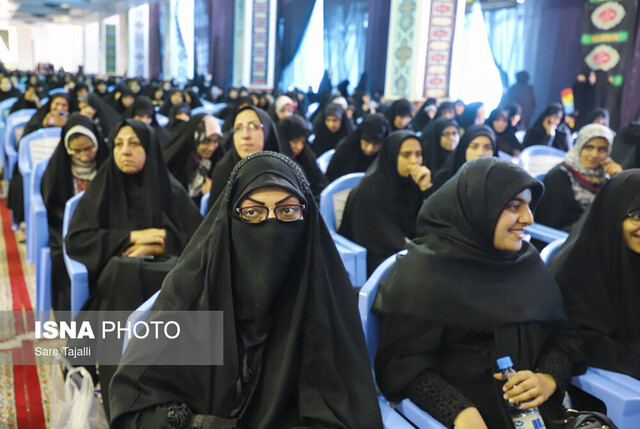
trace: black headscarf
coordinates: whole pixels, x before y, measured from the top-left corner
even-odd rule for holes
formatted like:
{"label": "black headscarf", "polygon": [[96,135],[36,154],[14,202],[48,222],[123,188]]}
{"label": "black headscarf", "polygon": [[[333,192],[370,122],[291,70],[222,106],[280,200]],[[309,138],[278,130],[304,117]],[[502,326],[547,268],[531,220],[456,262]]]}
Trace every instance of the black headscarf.
{"label": "black headscarf", "polygon": [[187,95],[191,98],[191,102],[189,104],[192,109],[203,106],[198,96],[194,91],[190,90],[186,90],[184,91],[185,99],[185,103],[187,100],[186,94]]}
{"label": "black headscarf", "polygon": [[[411,102],[406,99],[398,99],[393,102],[384,112],[384,114],[389,122],[392,131],[396,131],[397,129],[394,122],[396,116],[413,116],[413,106]],[[406,125],[409,127],[409,124]]]}
{"label": "black headscarf", "polygon": [[61,139],[52,155],[42,176],[41,190],[43,201],[46,207],[49,230],[49,245],[51,250],[52,268],[51,286],[52,292],[52,305],[55,310],[69,310],[69,282],[62,255],[62,224],[66,201],[75,194],[74,179],[71,168],[72,162],[65,146],[65,140],[69,135],[70,130],[73,134],[78,132],[78,127],[82,127],[82,134],[89,133],[93,134],[98,148],[95,158],[97,170],[102,165],[109,155],[109,150],[102,136],[95,123],[89,118],[78,113],[73,113],[62,130]]}
{"label": "black headscarf", "polygon": [[366,115],[356,131],[345,137],[340,141],[336,147],[336,151],[326,171],[326,176],[330,181],[349,173],[366,171],[375,159],[377,154],[368,156],[363,153],[361,147],[361,139],[379,142],[383,141],[390,133],[390,125],[384,115],[380,114]]}
{"label": "black headscarf", "polygon": [[494,147],[494,155],[497,151],[495,134],[491,128],[485,125],[472,125],[466,129],[464,134],[455,150],[451,153],[433,180],[433,185],[430,192],[435,192],[448,180],[453,177],[456,173],[466,161],[466,152],[471,142],[478,136],[486,136],[490,138]]}
{"label": "black headscarf", "polygon": [[103,98],[95,94],[88,95],[87,102],[95,111],[94,119],[103,136],[108,136],[119,122],[121,120],[120,115],[116,110],[103,100]]}
{"label": "black headscarf", "polygon": [[138,120],[128,119],[122,121],[114,130],[110,138],[111,147],[119,129],[125,126],[130,126],[139,138],[146,155],[145,165],[141,171],[135,174],[126,174],[120,171],[116,164],[112,153],[88,187],[83,197],[79,202],[69,226],[69,231],[65,240],[67,252],[73,258],[84,264],[88,269],[91,282],[95,281],[110,258],[121,253],[128,245],[131,231],[149,228],[166,228],[165,253],[171,255],[179,255],[200,222],[199,212],[180,184],[168,172],[154,132],[150,126]]}
{"label": "black headscarf", "polygon": [[[216,167],[213,171],[211,192],[210,190],[209,209],[210,209],[224,189],[232,171],[235,166],[241,159],[233,143],[233,135],[230,136],[232,143],[227,151],[225,147],[225,153],[221,160],[217,163]],[[281,152],[282,150],[275,124],[268,114],[260,108],[252,106],[246,106],[237,111],[233,118],[233,124],[238,114],[245,110],[250,109],[254,111],[258,116],[263,126],[264,136],[264,145],[263,150],[268,151]],[[234,128],[232,123],[231,129]]]}
{"label": "black headscarf", "polygon": [[49,101],[36,112],[26,125],[24,129],[23,136],[25,136],[34,131],[44,128],[42,123],[47,114],[50,112],[53,102],[58,98],[62,98],[66,99],[69,104],[69,113],[70,115],[73,111],[70,100],[69,94],[59,93],[50,97]]}
{"label": "black headscarf", "polygon": [[361,245],[367,249],[367,270],[369,274],[389,256],[405,248],[407,239],[415,239],[417,216],[423,201],[423,195],[418,185],[409,177],[403,177],[398,174],[397,163],[400,150],[403,142],[411,138],[418,139],[412,131],[402,130],[391,133],[386,139],[376,159],[367,171],[365,176],[349,194],[345,207],[339,233]]}
{"label": "black headscarf", "polygon": [[191,109],[187,103],[177,103],[171,107],[169,117],[169,122],[165,128],[172,138],[179,132],[181,132],[182,125],[186,124],[187,121],[180,119],[176,118],[177,115],[181,113],[186,113],[190,118],[191,114]]}
{"label": "black headscarf", "polygon": [[445,149],[441,146],[440,142],[442,134],[447,127],[454,126],[459,133],[459,127],[457,123],[454,119],[444,118],[437,118],[430,122],[422,132],[423,152],[424,164],[430,169],[433,178],[445,163],[447,159],[452,152]]}
{"label": "black headscarf", "polygon": [[[158,113],[168,117],[170,113],[171,108],[173,105],[171,100],[171,96],[175,93],[177,92],[182,94],[182,92],[178,89],[173,89],[170,91],[165,92],[165,101],[158,111]],[[183,96],[183,101],[181,102],[187,102],[185,101],[184,100],[184,93]]]}
{"label": "black headscarf", "polygon": [[[217,202],[185,250],[175,269],[168,275],[152,310],[222,311],[224,316],[224,365],[204,367],[183,366],[170,368],[121,365],[111,384],[111,422],[118,427],[136,427],[143,412],[149,427],[160,427],[167,419],[167,406],[172,403],[185,403],[193,414],[215,415],[223,419],[236,419],[241,428],[306,427],[380,428],[381,422],[359,318],[352,300],[352,289],[330,234],[320,216],[307,182],[298,166],[284,155],[270,152],[260,152],[247,157],[234,168],[223,196]],[[306,203],[303,220],[287,224],[271,219],[260,225],[244,224],[233,211],[252,190],[271,186],[283,187]],[[138,352],[133,341],[125,355],[124,360]],[[254,288],[271,292],[259,295]]]}
{"label": "black headscarf", "polygon": [[[522,146],[524,148],[534,145],[548,145],[564,151],[568,151],[571,145],[571,133],[568,127],[564,122],[564,110],[561,104],[557,103],[553,103],[547,106],[543,112],[539,115],[531,127],[527,131]],[[556,129],[554,139],[547,135],[543,123],[547,116],[555,116],[557,115],[563,118]]]}
{"label": "black headscarf", "polygon": [[[314,153],[318,156],[327,151],[335,148],[338,142],[343,138],[350,134],[354,131],[353,124],[346,114],[343,108],[339,105],[331,102],[325,109],[323,115],[319,116],[314,123],[314,131],[315,137],[311,147]],[[334,133],[330,132],[325,125],[325,119],[329,116],[333,116],[337,118],[341,121],[340,129]]]}
{"label": "black headscarf", "polygon": [[132,119],[137,115],[148,115],[151,119],[151,126],[155,133],[161,148],[162,148],[168,144],[171,138],[168,132],[157,122],[154,105],[150,98],[143,96],[137,96],[132,104],[126,109],[122,115],[122,119]]}
{"label": "black headscarf", "polygon": [[640,122],[632,122],[622,127],[614,139],[611,154],[612,159],[619,163],[624,169],[635,168],[640,168]]}
{"label": "black headscarf", "polygon": [[637,310],[637,304],[640,300],[640,254],[633,252],[626,246],[622,234],[622,224],[629,212],[640,209],[640,169],[631,169],[618,174],[604,184],[598,193],[592,205],[575,226],[565,244],[553,260],[551,268],[562,291],[568,315],[575,322],[583,337],[589,365],[624,373],[640,379],[640,314]]}
{"label": "black headscarf", "polygon": [[433,106],[435,108],[437,101],[435,98],[428,98],[422,105],[411,122],[411,129],[417,132],[423,130],[428,124],[431,120],[426,111],[425,108],[429,106]]}
{"label": "black headscarf", "polygon": [[[493,110],[488,118],[485,122],[486,125],[492,128],[496,136],[496,142],[497,150],[502,151],[512,156],[519,156],[522,150],[521,145],[515,135],[516,128],[512,126],[510,122],[509,111],[505,108],[498,108]],[[505,130],[499,133],[493,126],[493,122],[502,117],[507,123]]]}
{"label": "black headscarf", "polygon": [[[25,90],[25,93],[18,95],[18,100],[10,107],[9,113],[13,113],[20,110],[27,109],[32,109],[30,108],[38,109],[38,105],[34,101],[26,100],[25,95],[27,91],[30,87],[34,87],[28,84]],[[36,90],[37,93],[37,87]]]}
{"label": "black headscarf", "polygon": [[460,116],[458,121],[461,128],[466,130],[469,127],[475,124],[476,119],[478,110],[485,104],[481,102],[474,102],[465,106],[465,108],[463,112]]}
{"label": "black headscarf", "polygon": [[[316,200],[319,201],[320,194],[324,188],[328,185],[328,181],[326,177],[319,168],[316,161],[316,157],[306,139],[311,133],[308,127],[305,119],[297,115],[292,115],[282,119],[277,126],[280,141],[282,145],[282,152],[298,163],[309,181],[311,190]],[[289,141],[305,137],[304,147],[301,153],[294,158]]]}
{"label": "black headscarf", "polygon": [[5,99],[13,98],[17,98],[21,96],[22,94],[18,89],[13,87],[13,84],[9,78],[9,82],[11,82],[11,87],[8,91],[4,91],[0,89],[0,102],[7,100]]}
{"label": "black headscarf", "polygon": [[[198,165],[198,160],[199,156],[194,157],[194,152],[206,136],[204,122],[205,118],[211,115],[205,113],[192,116],[187,124],[185,128],[181,129],[181,133],[175,135],[169,143],[161,150],[169,170],[180,183],[187,189],[190,182]],[[223,157],[224,151],[219,143],[218,147],[211,156],[211,166],[209,172],[209,177],[211,177],[216,163]]]}

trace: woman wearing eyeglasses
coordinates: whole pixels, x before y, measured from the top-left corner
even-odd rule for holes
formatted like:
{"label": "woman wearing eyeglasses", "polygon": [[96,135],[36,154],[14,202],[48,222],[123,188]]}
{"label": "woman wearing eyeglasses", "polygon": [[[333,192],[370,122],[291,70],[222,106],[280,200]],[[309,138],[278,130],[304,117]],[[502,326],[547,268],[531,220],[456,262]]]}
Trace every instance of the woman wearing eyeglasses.
{"label": "woman wearing eyeglasses", "polygon": [[[222,194],[185,250],[178,264],[167,277],[152,310],[203,311],[219,310],[224,313],[223,366],[119,366],[111,385],[111,413],[113,428],[187,428],[206,427],[254,429],[275,428],[381,428],[380,414],[359,318],[352,299],[352,288],[329,233],[320,216],[308,183],[299,166],[286,155],[265,151],[247,156],[236,165]],[[133,340],[122,359],[126,361],[144,353]],[[194,345],[203,339],[193,338]]]}
{"label": "woman wearing eyeglasses", "polygon": [[223,191],[234,167],[240,160],[253,153],[265,150],[281,152],[279,139],[274,122],[266,112],[259,108],[252,106],[245,106],[238,111],[233,121],[233,144],[216,166],[213,172],[209,206],[209,210]]}
{"label": "woman wearing eyeglasses", "polygon": [[582,336],[589,365],[627,374],[640,380],[640,313],[637,308],[640,297],[640,169],[631,169],[620,173],[603,185],[586,214],[576,224],[565,244],[551,263],[551,268],[562,291],[568,315],[576,324]]}
{"label": "woman wearing eyeglasses", "polygon": [[49,244],[51,251],[52,268],[51,283],[52,306],[54,310],[66,311],[70,310],[70,284],[63,258],[62,247],[62,222],[66,201],[79,192],[84,191],[89,183],[95,176],[98,169],[107,158],[109,151],[97,126],[91,119],[79,113],[73,113],[63,129],[60,141],[49,161],[42,178],[41,190],[43,201],[47,210],[47,216],[49,227]]}
{"label": "woman wearing eyeglasses", "polygon": [[606,175],[612,177],[622,171],[622,167],[610,158],[611,148],[613,141],[613,133],[608,127],[598,124],[589,124],[581,129],[572,148],[567,153],[564,161],[551,169],[544,178],[545,192],[536,212],[536,222],[555,228],[569,231],[574,224],[586,209],[590,206],[599,190],[607,179]]}

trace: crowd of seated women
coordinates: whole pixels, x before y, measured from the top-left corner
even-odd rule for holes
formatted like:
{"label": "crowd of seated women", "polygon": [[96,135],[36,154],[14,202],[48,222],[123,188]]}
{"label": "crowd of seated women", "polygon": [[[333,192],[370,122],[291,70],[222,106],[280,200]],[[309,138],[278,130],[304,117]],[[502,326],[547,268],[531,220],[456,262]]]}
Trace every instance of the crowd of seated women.
{"label": "crowd of seated women", "polygon": [[[133,310],[160,289],[154,310],[224,310],[224,365],[213,367],[100,367],[99,375],[105,406],[116,428],[158,428],[381,427],[378,402],[352,288],[332,238],[317,209],[321,191],[334,179],[358,171],[365,175],[348,196],[338,233],[366,248],[368,276],[387,258],[405,249],[380,287],[372,310],[381,317],[380,345],[373,368],[380,392],[393,401],[409,398],[449,428],[510,428],[504,400],[539,407],[547,422],[563,417],[563,400],[572,376],[591,365],[624,373],[640,379],[640,324],[634,306],[640,299],[640,172],[637,123],[624,126],[617,135],[598,119],[580,129],[574,142],[557,104],[547,107],[520,142],[515,135],[520,115],[517,105],[500,106],[485,119],[485,105],[427,101],[413,119],[413,106],[407,99],[380,106],[367,93],[320,95],[315,115],[305,116],[308,97],[297,90],[271,99],[242,89],[228,91],[224,113],[190,115],[200,102],[192,87],[179,91],[168,81],[143,86],[136,79],[118,83],[83,79],[39,107],[44,81],[31,75],[27,92],[19,102],[34,103],[38,110],[26,128],[62,127],[62,136],[43,177],[42,190],[50,226],[53,309],[69,310],[69,283],[62,258],[61,220],[66,199],[84,190],[64,240],[67,254],[88,267],[90,294],[83,310]],[[544,185],[514,163],[498,159],[499,150],[517,157],[527,146],[548,145],[566,151],[566,159],[546,174]],[[533,221],[572,232],[549,269],[524,236]],[[518,373],[508,382],[497,373],[496,357],[511,356]],[[315,157],[335,148],[325,175]],[[169,131],[156,122],[156,108],[170,116]],[[209,194],[208,214],[203,220],[197,208],[204,194]],[[73,81],[69,75],[46,78],[51,86]],[[17,96],[2,78],[1,95]],[[211,94],[204,81],[197,90]],[[11,199],[15,216],[20,202]],[[126,353],[136,354],[135,340]]]}

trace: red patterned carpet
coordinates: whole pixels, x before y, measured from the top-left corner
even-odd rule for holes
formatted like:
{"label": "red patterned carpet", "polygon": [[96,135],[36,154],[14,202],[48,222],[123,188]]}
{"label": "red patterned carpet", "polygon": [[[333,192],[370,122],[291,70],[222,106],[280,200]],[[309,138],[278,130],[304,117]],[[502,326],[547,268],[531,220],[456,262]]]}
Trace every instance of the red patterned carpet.
{"label": "red patterned carpet", "polygon": [[[2,224],[2,233],[0,237],[0,311],[19,311],[21,317],[13,317],[14,323],[3,323],[0,327],[0,428],[39,429],[48,427],[49,401],[49,377],[51,366],[36,366],[32,342],[26,339],[33,330],[33,309],[35,301],[35,275],[34,266],[26,263],[25,244],[18,242],[11,228],[11,216],[3,198],[0,202],[0,216]],[[34,365],[11,365],[18,358],[22,361],[32,361]]]}

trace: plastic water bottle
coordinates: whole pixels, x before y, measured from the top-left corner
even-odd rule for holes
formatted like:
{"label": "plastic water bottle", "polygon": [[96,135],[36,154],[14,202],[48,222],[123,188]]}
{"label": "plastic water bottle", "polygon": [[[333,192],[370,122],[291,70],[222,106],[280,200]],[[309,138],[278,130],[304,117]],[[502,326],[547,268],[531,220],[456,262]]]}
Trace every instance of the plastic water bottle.
{"label": "plastic water bottle", "polygon": [[[518,404],[513,404],[505,400],[508,412],[516,429],[546,429],[544,422],[538,408],[536,407],[524,409]],[[509,356],[497,359],[497,364],[502,374],[505,381],[511,378],[516,372],[513,368],[513,364]]]}

